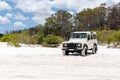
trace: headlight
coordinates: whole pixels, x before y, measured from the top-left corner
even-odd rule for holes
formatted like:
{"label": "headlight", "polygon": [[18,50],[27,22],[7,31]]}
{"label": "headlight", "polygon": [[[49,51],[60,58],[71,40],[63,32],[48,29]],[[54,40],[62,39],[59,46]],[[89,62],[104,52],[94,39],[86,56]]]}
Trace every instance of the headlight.
{"label": "headlight", "polygon": [[77,45],[78,47],[82,47],[82,44],[78,43]]}
{"label": "headlight", "polygon": [[64,42],[63,47],[67,47],[67,44],[65,43]]}

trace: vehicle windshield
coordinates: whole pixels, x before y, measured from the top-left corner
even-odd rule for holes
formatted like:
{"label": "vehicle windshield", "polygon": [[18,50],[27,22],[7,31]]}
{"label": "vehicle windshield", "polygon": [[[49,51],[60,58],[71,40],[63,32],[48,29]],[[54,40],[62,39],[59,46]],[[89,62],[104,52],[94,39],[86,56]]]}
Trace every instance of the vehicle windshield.
{"label": "vehicle windshield", "polygon": [[70,38],[87,38],[87,33],[71,33]]}

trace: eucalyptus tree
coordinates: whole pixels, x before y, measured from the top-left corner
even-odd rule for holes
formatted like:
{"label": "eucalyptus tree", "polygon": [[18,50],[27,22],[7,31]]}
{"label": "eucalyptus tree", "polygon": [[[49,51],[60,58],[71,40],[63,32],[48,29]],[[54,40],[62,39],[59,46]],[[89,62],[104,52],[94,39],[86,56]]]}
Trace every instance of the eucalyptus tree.
{"label": "eucalyptus tree", "polygon": [[46,19],[45,28],[45,32],[48,34],[53,34],[59,36],[63,36],[64,38],[68,29],[69,31],[71,24],[70,20],[72,16],[72,15],[66,11],[62,10],[57,11],[54,15],[53,13],[49,18]]}
{"label": "eucalyptus tree", "polygon": [[103,30],[106,23],[106,10],[107,10],[104,5],[101,4],[100,7],[97,7],[93,9],[94,17],[94,23],[95,25],[94,26],[98,27],[95,29],[102,30]]}
{"label": "eucalyptus tree", "polygon": [[109,7],[108,21],[108,26],[111,28],[109,29],[119,30],[120,28],[120,3],[111,7]]}
{"label": "eucalyptus tree", "polygon": [[102,5],[93,9],[88,8],[86,9],[85,9],[77,14],[77,19],[79,20],[80,30],[94,30],[99,29],[100,30],[104,29],[105,19],[106,14],[106,10],[105,6]]}

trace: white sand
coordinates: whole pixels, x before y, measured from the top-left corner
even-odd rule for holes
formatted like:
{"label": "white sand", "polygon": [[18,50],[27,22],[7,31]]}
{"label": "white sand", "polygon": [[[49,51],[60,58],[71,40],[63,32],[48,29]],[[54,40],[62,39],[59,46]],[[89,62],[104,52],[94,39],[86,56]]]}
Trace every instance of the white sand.
{"label": "white sand", "polygon": [[105,48],[107,47],[105,46],[98,46],[99,52],[98,50],[97,54],[89,54],[88,56],[84,57],[83,57],[79,55],[75,55],[63,56],[62,53],[61,48],[44,48],[40,46],[41,47],[25,47],[25,46],[18,48],[7,46],[6,43],[0,43],[0,80],[120,80],[120,49]]}

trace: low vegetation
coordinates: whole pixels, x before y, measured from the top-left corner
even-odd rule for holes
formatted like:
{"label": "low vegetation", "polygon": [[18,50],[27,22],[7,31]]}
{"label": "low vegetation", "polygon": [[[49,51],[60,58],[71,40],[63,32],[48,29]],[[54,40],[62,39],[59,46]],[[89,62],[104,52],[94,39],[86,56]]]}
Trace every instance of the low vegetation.
{"label": "low vegetation", "polygon": [[120,45],[120,29],[119,31],[111,30],[103,30],[101,31],[95,31],[97,32],[97,36],[99,43],[101,43],[105,44],[105,43],[109,44],[113,44],[113,47],[118,47],[116,46]]}
{"label": "low vegetation", "polygon": [[[47,46],[54,47],[59,46],[57,45],[64,41],[64,39],[62,37],[53,35],[54,34],[50,34],[46,36],[45,36],[41,34],[41,35],[36,34],[34,35],[30,35],[30,32],[27,30],[24,31],[20,33],[17,33],[7,34],[0,38],[0,41],[3,42],[8,42],[8,45],[11,45],[16,47],[20,47],[20,44],[18,43],[33,44],[42,44],[43,46]],[[97,35],[98,43],[106,44],[110,44],[113,43],[115,48],[116,47],[118,47],[116,46],[120,44],[120,29],[119,31],[111,30],[102,30],[100,31],[96,31]]]}
{"label": "low vegetation", "polygon": [[30,35],[28,30],[26,30],[20,33],[7,34],[5,35],[1,38],[0,39],[1,42],[8,42],[8,46],[9,45],[17,47],[20,47],[20,44],[18,43],[31,44],[42,44],[43,46],[56,47],[63,41],[63,38],[59,36],[51,35],[53,34],[47,35],[45,38],[42,34],[40,35],[36,35],[38,34],[32,35]]}
{"label": "low vegetation", "polygon": [[20,45],[16,38],[16,35],[14,34],[9,34],[5,35],[1,38],[0,39],[1,42],[9,42],[7,44],[12,46],[19,47],[20,47]]}
{"label": "low vegetation", "polygon": [[47,36],[43,39],[43,46],[47,46],[54,47],[59,46],[57,45],[61,43],[62,41],[63,43],[63,38],[59,36],[55,36],[51,34]]}

